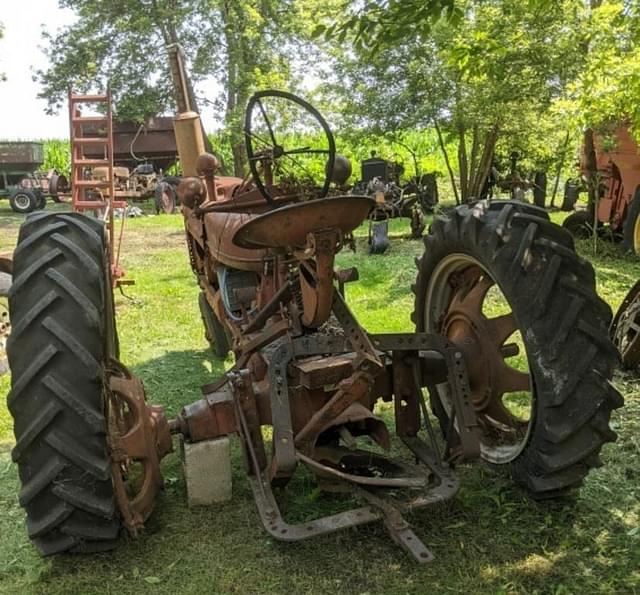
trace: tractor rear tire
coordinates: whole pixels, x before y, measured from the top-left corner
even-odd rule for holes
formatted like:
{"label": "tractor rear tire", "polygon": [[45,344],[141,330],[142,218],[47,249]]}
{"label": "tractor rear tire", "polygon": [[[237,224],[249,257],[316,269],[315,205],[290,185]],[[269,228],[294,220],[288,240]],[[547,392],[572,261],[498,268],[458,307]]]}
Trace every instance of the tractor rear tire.
{"label": "tractor rear tire", "polygon": [[[532,389],[531,414],[527,433],[520,443],[520,450],[500,467],[508,469],[514,481],[524,487],[534,499],[560,496],[581,485],[590,468],[600,466],[599,453],[603,445],[617,439],[609,424],[611,411],[624,405],[622,397],[609,381],[620,358],[608,334],[612,310],[596,295],[594,270],[590,264],[575,254],[572,237],[564,230],[551,222],[543,209],[511,201],[493,201],[460,206],[447,216],[435,219],[425,240],[425,253],[418,263],[413,320],[419,332],[439,332],[443,315],[436,302],[447,303],[454,289],[442,281],[446,263],[462,258],[471,259],[491,277],[510,306],[526,352]],[[449,427],[449,417],[439,396],[432,405],[443,429]],[[440,294],[431,292],[436,285]]]}
{"label": "tractor rear tire", "polygon": [[208,302],[205,293],[201,292],[198,299],[199,306],[205,330],[205,336],[211,348],[215,355],[221,358],[225,358],[228,354],[230,350],[229,340],[223,326]]}
{"label": "tractor rear tire", "polygon": [[640,186],[638,186],[635,191],[633,200],[631,202],[624,222],[623,231],[623,244],[626,249],[640,256]]}
{"label": "tractor rear tire", "polygon": [[94,552],[112,549],[116,545],[121,524],[114,496],[104,408],[104,384],[107,355],[105,345],[114,329],[108,259],[103,223],[79,214],[51,214],[39,213],[28,218],[21,228],[13,264],[13,280],[9,300],[13,325],[8,344],[8,355],[12,376],[12,388],[8,398],[8,407],[13,417],[16,443],[11,456],[18,465],[21,487],[19,502],[26,509],[28,535],[43,556],[67,552]]}

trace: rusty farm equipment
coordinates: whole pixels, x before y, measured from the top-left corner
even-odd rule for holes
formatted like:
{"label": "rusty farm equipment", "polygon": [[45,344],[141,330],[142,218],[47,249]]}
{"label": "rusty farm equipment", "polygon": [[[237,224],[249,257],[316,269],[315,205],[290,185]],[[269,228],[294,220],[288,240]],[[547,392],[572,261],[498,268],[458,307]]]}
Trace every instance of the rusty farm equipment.
{"label": "rusty farm equipment", "polygon": [[[185,406],[176,418],[167,420],[161,407],[147,405],[142,383],[120,363],[105,225],[80,214],[37,214],[23,224],[15,254],[10,304],[14,327],[8,344],[13,386],[7,402],[15,421],[16,444],[11,456],[18,464],[29,536],[42,554],[101,551],[115,547],[121,527],[137,536],[149,515],[162,482],[159,462],[172,448],[171,434],[182,436],[184,447],[239,437],[249,482],[264,529],[277,540],[296,541],[379,520],[395,540],[419,563],[433,558],[404,516],[411,511],[453,498],[459,487],[455,464],[483,460],[502,467],[534,498],[552,498],[577,488],[598,460],[602,445],[616,438],[608,423],[611,411],[623,404],[610,379],[618,356],[606,333],[612,313],[596,295],[593,268],[575,255],[570,234],[550,222],[544,210],[514,201],[477,202],[436,218],[426,239],[414,286],[413,333],[369,334],[358,322],[345,297],[345,284],[358,277],[355,270],[337,270],[334,260],[349,233],[368,218],[376,202],[369,196],[335,195],[331,188],[335,157],[334,136],[315,108],[288,93],[261,91],[250,99],[245,125],[250,176],[245,179],[217,176],[218,160],[205,152],[198,114],[183,111],[174,124],[186,177],[178,187],[191,266],[201,291],[199,303],[207,337],[220,355],[233,351],[235,366],[202,388],[202,398]],[[278,495],[304,467],[326,491],[347,492],[346,510],[296,524],[287,520]],[[295,135],[279,132],[292,118],[278,117],[277,103],[304,119],[294,130],[320,129],[324,140],[298,146]],[[392,405],[392,420],[378,416],[375,405],[382,401]]]}
{"label": "rusty farm equipment", "polygon": [[46,195],[43,191],[39,180],[36,176],[37,170],[42,166],[44,159],[43,147],[42,143],[28,142],[2,142],[0,146],[0,197],[8,198],[11,208],[15,212],[25,214],[38,209],[44,209],[46,205]]}
{"label": "rusty farm equipment", "polygon": [[615,315],[611,325],[610,332],[613,341],[619,351],[623,367],[631,370],[636,369],[640,366],[640,280],[638,280],[628,292]]}
{"label": "rusty farm equipment", "polygon": [[[575,211],[565,219],[562,225],[577,237],[588,237],[592,232],[594,224],[598,226],[606,226],[612,233],[613,237],[620,239],[627,250],[640,254],[640,152],[637,144],[626,127],[620,126],[614,131],[613,140],[596,135],[594,140],[597,194],[596,204],[589,204],[587,209]],[[583,147],[581,152],[580,165],[583,181],[570,181],[568,207],[572,208],[580,191],[586,191],[588,187],[587,181],[590,174],[587,165],[588,161]]]}
{"label": "rusty farm equipment", "polygon": [[[82,158],[72,161],[72,201],[101,203],[103,210],[106,197],[113,193],[114,209],[126,210],[126,202],[154,199],[157,213],[172,213],[176,211],[177,199],[176,190],[181,178],[177,176],[165,176],[162,169],[175,163],[177,155],[175,136],[170,126],[170,119],[162,117],[150,118],[142,125],[114,121],[111,110],[111,100],[109,92],[103,96],[87,96],[75,94],[69,90],[71,154],[82,154]],[[80,205],[77,209],[90,209],[90,206]]]}
{"label": "rusty farm equipment", "polygon": [[390,245],[388,235],[388,223],[390,219],[402,217],[410,219],[411,238],[421,238],[426,225],[425,215],[432,212],[438,201],[438,191],[435,173],[419,174],[416,156],[412,152],[417,174],[406,184],[401,184],[400,177],[405,170],[400,164],[378,157],[372,154],[371,158],[361,161],[361,178],[353,187],[352,194],[372,196],[376,203],[369,216],[369,230],[368,239],[370,254],[380,254],[386,252]]}

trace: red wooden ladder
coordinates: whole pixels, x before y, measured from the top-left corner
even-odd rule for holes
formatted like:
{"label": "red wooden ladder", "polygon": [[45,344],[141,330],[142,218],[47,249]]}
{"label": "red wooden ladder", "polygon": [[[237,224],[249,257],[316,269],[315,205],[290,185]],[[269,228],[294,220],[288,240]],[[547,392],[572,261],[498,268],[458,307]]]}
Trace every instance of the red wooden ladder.
{"label": "red wooden ladder", "polygon": [[[73,209],[77,212],[93,211],[104,219],[108,230],[109,251],[114,285],[130,284],[121,278],[125,274],[119,265],[120,246],[122,238],[122,228],[116,241],[114,225],[114,209],[126,209],[126,201],[116,200],[114,180],[112,104],[110,90],[105,94],[75,94],[69,89],[68,103],[69,108],[71,156],[71,192]],[[101,180],[91,179],[91,170],[100,166],[107,174]],[[101,115],[83,115],[82,107],[89,107]],[[123,225],[126,213],[124,211],[122,219]]]}

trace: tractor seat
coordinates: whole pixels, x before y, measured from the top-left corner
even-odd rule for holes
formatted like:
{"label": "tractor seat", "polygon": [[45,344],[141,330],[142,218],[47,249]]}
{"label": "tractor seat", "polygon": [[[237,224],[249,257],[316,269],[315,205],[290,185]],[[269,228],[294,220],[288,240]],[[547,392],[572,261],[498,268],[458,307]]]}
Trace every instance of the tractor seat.
{"label": "tractor seat", "polygon": [[249,249],[240,247],[234,244],[232,240],[237,230],[256,216],[252,214],[228,212],[209,212],[204,217],[204,225],[206,230],[207,244],[212,257],[226,266],[241,270],[259,272],[263,271],[263,259],[268,251],[264,249]]}

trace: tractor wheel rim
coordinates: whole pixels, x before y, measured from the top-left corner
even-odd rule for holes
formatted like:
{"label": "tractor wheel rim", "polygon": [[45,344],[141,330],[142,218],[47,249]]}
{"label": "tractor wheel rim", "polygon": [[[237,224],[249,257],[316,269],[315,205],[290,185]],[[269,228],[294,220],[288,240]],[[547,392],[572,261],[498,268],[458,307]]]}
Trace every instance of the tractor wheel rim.
{"label": "tractor wheel rim", "polygon": [[[425,331],[444,334],[462,351],[467,368],[471,390],[471,400],[480,425],[481,435],[481,456],[489,462],[499,464],[509,463],[519,456],[529,440],[534,421],[535,399],[525,347],[511,308],[499,287],[480,263],[471,256],[456,253],[447,256],[439,263],[430,279],[426,294]],[[450,415],[452,404],[446,385],[440,387],[439,392],[445,410]],[[491,316],[486,315],[485,310],[491,310]]]}
{"label": "tractor wheel rim", "polygon": [[620,353],[623,363],[626,367],[633,368],[640,364],[640,329],[640,295],[640,280],[630,291],[623,301],[623,302],[615,316],[612,326],[613,331],[612,336],[614,342]]}
{"label": "tractor wheel rim", "polygon": [[30,206],[30,201],[28,196],[23,194],[19,194],[14,197],[14,203],[18,208],[22,209],[26,209]]}

